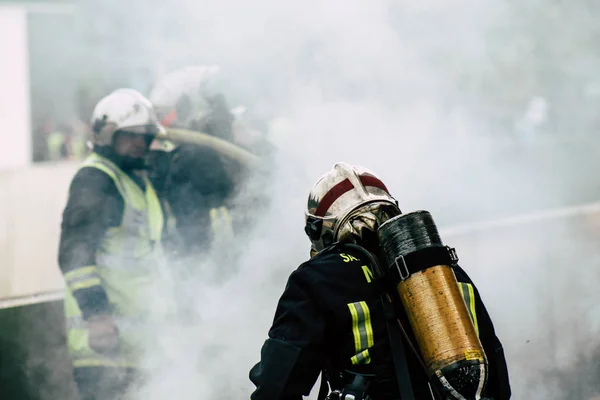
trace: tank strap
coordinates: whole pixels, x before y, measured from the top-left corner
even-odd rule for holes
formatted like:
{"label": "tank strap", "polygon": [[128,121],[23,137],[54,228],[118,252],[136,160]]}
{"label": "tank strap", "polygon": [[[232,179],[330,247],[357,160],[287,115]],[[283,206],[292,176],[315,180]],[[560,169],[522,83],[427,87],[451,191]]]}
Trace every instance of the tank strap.
{"label": "tank strap", "polygon": [[413,274],[437,265],[447,265],[451,266],[457,264],[458,260],[455,249],[447,246],[437,246],[433,247],[428,247],[408,254],[404,256],[400,255],[395,259],[394,263],[390,266],[389,271],[393,281],[397,282],[405,280]]}
{"label": "tank strap", "polygon": [[370,382],[368,378],[363,375],[359,374],[355,374],[353,378],[351,383],[346,386],[343,393],[343,400],[362,400],[367,399],[367,393],[369,388]]}
{"label": "tank strap", "polygon": [[[413,390],[409,371],[404,343],[404,336],[401,330],[391,297],[388,292],[391,285],[396,277],[393,271],[396,268],[388,268],[392,274],[392,279],[387,275],[388,271],[382,271],[374,255],[364,248],[354,244],[345,244],[345,246],[356,250],[367,256],[376,272],[377,276],[374,282],[380,287],[380,297],[386,321],[388,335],[399,392],[402,400],[415,400],[415,396]],[[422,260],[408,258],[411,265]],[[441,261],[440,252],[433,256],[436,260]],[[449,248],[443,247],[447,254]],[[438,263],[432,265],[440,265]]]}
{"label": "tank strap", "polygon": [[382,295],[381,300],[386,320],[389,341],[392,352],[392,356],[395,369],[398,386],[402,400],[415,400],[407,362],[405,347],[404,347],[402,334],[399,327],[390,296]]}

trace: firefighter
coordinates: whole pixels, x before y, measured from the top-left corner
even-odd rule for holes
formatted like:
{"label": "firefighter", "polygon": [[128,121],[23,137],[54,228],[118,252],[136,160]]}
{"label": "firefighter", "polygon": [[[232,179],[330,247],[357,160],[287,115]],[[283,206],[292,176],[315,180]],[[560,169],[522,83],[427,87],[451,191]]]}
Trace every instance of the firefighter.
{"label": "firefighter", "polygon": [[[228,202],[233,196],[236,184],[235,177],[217,151],[192,144],[178,143],[165,150],[158,148],[150,154],[150,166],[152,179],[162,196],[167,199],[175,215],[179,241],[174,251],[178,257],[184,258],[209,250],[216,236],[232,237],[232,230]],[[215,67],[188,67],[170,73],[156,83],[150,93],[149,97],[156,109],[162,124],[167,128],[181,128],[204,133],[228,141],[232,141],[232,127],[233,117],[223,96],[219,94],[208,95],[206,86],[216,72]]]}
{"label": "firefighter", "polygon": [[66,284],[65,311],[69,352],[73,363],[75,380],[83,400],[120,399],[139,380],[144,346],[142,339],[152,316],[158,316],[156,302],[152,300],[157,296],[156,285],[160,280],[160,270],[162,255],[161,241],[169,228],[169,216],[159,199],[144,169],[144,158],[154,137],[164,131],[149,100],[133,89],[118,89],[97,102],[91,119],[93,131],[93,152],[88,156],[70,184],[67,204],[63,214],[59,250],[59,264]]}
{"label": "firefighter", "polygon": [[[176,219],[176,224],[180,239],[174,253],[181,260],[224,246],[230,246],[233,235],[242,234],[244,226],[249,226],[245,213],[235,213],[237,197],[240,193],[240,188],[247,182],[252,171],[234,158],[225,156],[219,149],[206,147],[195,144],[178,142],[173,144],[166,143],[166,149],[157,148],[150,155],[150,167],[152,180],[171,206]],[[152,89],[149,96],[163,125],[168,129],[184,129],[200,135],[205,134],[219,139],[244,150],[248,150],[240,142],[257,135],[235,116],[242,113],[239,108],[232,110],[224,96],[214,87],[219,68],[215,66],[191,66],[171,72],[157,82]],[[245,190],[244,199],[237,202],[257,201]],[[226,252],[216,252],[232,254],[231,248]],[[222,273],[226,270],[220,267]]]}
{"label": "firefighter", "polygon": [[[397,203],[381,180],[366,168],[339,162],[315,184],[309,195],[305,230],[311,241],[311,258],[291,274],[276,309],[273,323],[261,351],[261,360],[251,370],[249,375],[256,388],[251,396],[252,400],[300,399],[308,395],[321,373],[321,385],[318,398],[322,399],[329,393],[329,399],[397,399],[408,400],[443,399],[434,385],[430,383],[413,340],[411,340],[409,322],[399,317],[407,334],[398,333],[405,351],[400,352],[390,339],[384,315],[384,303],[380,301],[385,286],[373,276],[373,263],[381,259],[376,231],[383,222],[401,213]],[[460,267],[454,266],[454,271],[460,285],[464,285],[464,297],[470,309],[475,311],[472,318],[489,363],[489,373],[484,396],[498,400],[509,399],[511,393],[502,345],[497,337],[491,320],[474,284]],[[397,309],[403,309],[398,299],[394,304]],[[404,370],[394,365],[405,365]]]}

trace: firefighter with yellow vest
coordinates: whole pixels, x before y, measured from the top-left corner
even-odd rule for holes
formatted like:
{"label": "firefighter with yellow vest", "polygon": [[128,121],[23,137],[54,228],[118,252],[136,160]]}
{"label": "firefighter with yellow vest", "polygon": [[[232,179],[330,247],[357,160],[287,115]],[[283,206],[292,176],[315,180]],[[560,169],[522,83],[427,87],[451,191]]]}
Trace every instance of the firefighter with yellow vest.
{"label": "firefighter with yellow vest", "polygon": [[74,369],[74,377],[83,400],[92,399],[121,399],[138,380],[144,357],[144,349],[149,347],[143,332],[148,332],[152,323],[162,318],[156,285],[161,281],[162,240],[170,224],[165,205],[161,203],[144,169],[144,160],[153,139],[164,131],[149,100],[133,89],[117,89],[99,101],[93,112],[92,123],[94,148],[72,180],[66,207],[63,214],[59,251],[59,262],[66,285],[65,310],[68,346]]}

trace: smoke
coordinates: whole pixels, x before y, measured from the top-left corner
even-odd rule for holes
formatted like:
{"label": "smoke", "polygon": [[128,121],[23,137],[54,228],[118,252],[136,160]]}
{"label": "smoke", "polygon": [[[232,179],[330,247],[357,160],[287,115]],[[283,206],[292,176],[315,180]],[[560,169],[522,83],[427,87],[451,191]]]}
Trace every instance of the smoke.
{"label": "smoke", "polygon": [[[502,2],[461,0],[416,2],[384,0],[306,0],[301,2],[223,0],[218,2],[175,0],[168,2],[102,2],[100,9],[90,0],[82,12],[97,16],[96,24],[111,20],[100,40],[113,47],[112,58],[93,57],[93,68],[106,73],[108,82],[127,82],[143,90],[160,74],[185,65],[204,63],[221,66],[225,96],[268,118],[270,139],[277,148],[269,175],[248,183],[247,192],[259,191],[269,200],[267,209],[250,205],[244,211],[252,217],[251,231],[232,244],[216,249],[210,257],[194,261],[194,273],[184,279],[173,274],[153,301],[161,303],[175,293],[190,308],[148,334],[148,346],[155,350],[161,367],[136,395],[140,399],[247,396],[252,390],[247,373],[258,358],[287,276],[308,257],[309,243],[303,232],[303,208],[312,183],[338,160],[363,165],[378,173],[406,211],[428,209],[440,227],[560,205],[573,198],[572,191],[583,187],[580,180],[561,190],[552,176],[555,159],[536,155],[535,151],[516,153],[513,125],[496,114],[514,112],[510,120],[517,119],[538,89],[506,71],[511,60],[517,59],[507,48],[519,49],[522,43],[506,33],[519,27]],[[548,306],[572,299],[569,292],[551,293],[545,276],[554,275],[553,288],[559,285],[564,269],[585,258],[545,259],[539,256],[546,248],[570,248],[576,235],[558,234],[548,239],[547,227],[538,227],[530,231],[504,234],[498,240],[470,237],[456,248],[465,252],[463,267],[473,275],[506,349],[515,398],[544,399],[563,398],[559,392],[547,389],[559,384],[544,371],[568,368],[578,357],[550,358],[560,348],[568,352],[598,328],[587,326],[588,315]],[[566,323],[583,323],[579,338],[562,347]],[[236,265],[223,282],[216,279],[231,261]],[[222,259],[233,248],[240,250],[233,261]],[[572,291],[585,287],[575,274]],[[572,156],[570,152],[559,164],[567,168]],[[574,302],[581,308],[589,304],[590,298]],[[587,247],[583,254],[596,254]]]}
{"label": "smoke", "polygon": [[[178,37],[198,52],[193,61],[220,65],[231,81],[226,83],[233,88],[239,79],[249,107],[259,107],[285,121],[285,128],[273,137],[277,151],[268,185],[249,189],[268,192],[269,209],[248,209],[256,223],[248,237],[241,238],[234,246],[242,248],[236,261],[238,272],[223,284],[214,287],[202,272],[186,282],[177,282],[176,286],[193,286],[193,316],[161,329],[161,348],[169,359],[140,394],[139,398],[158,399],[166,396],[219,398],[248,395],[252,388],[247,378],[249,369],[257,361],[287,276],[308,256],[309,244],[303,233],[302,213],[310,185],[338,159],[364,165],[378,172],[407,209],[423,205],[423,192],[429,183],[440,192],[452,190],[451,185],[438,177],[453,160],[439,147],[432,146],[432,138],[439,138],[446,144],[453,143],[441,134],[445,129],[450,136],[453,129],[441,100],[444,83],[426,60],[443,45],[437,37],[429,47],[419,42],[419,31],[432,29],[424,21],[399,33],[393,26],[417,22],[419,15],[436,22],[451,5],[422,9],[412,6],[394,14],[391,2],[334,1],[282,2],[263,1],[253,2],[226,1],[218,3],[179,3],[183,25],[190,24]],[[218,260],[223,249],[216,249],[216,259],[209,259],[202,271],[223,268]]]}

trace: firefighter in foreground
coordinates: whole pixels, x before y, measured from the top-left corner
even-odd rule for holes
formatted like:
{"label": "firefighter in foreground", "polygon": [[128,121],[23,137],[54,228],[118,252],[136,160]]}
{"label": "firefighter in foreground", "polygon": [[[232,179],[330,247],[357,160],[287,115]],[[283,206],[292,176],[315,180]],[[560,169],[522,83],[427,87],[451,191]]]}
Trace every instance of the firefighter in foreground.
{"label": "firefighter in foreground", "polygon": [[59,252],[59,262],[66,284],[65,309],[69,352],[73,362],[74,375],[82,400],[94,399],[107,400],[121,399],[139,377],[139,368],[142,361],[143,335],[149,316],[156,316],[158,291],[154,285],[160,282],[161,240],[169,224],[168,216],[144,170],[144,157],[148,152],[151,141],[163,130],[148,99],[133,89],[118,89],[99,101],[93,112],[92,123],[94,148],[72,180],[66,207],[63,214]]}
{"label": "firefighter in foreground", "polygon": [[[305,230],[311,241],[311,258],[291,274],[277,307],[272,327],[262,349],[260,362],[251,369],[250,378],[257,388],[250,398],[256,400],[301,399],[309,394],[320,373],[322,377],[318,398],[322,399],[329,393],[329,399],[392,399],[415,400],[448,398],[431,381],[400,302],[394,298],[392,314],[384,305],[382,293],[392,293],[387,285],[373,275],[376,264],[381,263],[381,247],[376,232],[383,223],[401,214],[396,202],[380,179],[365,168],[338,163],[316,183],[309,195]],[[469,324],[475,328],[488,363],[487,380],[482,398],[509,399],[511,394],[507,368],[502,346],[495,333],[494,327],[474,284],[460,267],[453,265],[453,270],[464,297],[464,303],[471,312]],[[398,328],[395,334],[389,322],[398,320],[404,331]]]}

